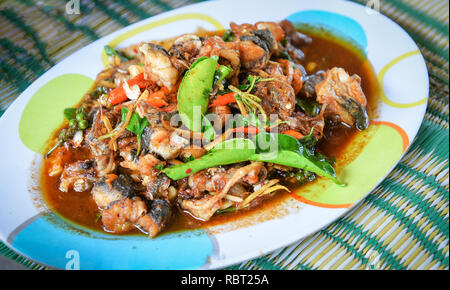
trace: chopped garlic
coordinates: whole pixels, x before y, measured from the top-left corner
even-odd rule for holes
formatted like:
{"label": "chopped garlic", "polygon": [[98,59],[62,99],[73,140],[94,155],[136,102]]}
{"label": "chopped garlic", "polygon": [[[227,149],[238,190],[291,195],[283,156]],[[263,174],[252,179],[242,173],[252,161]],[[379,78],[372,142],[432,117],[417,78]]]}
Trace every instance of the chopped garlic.
{"label": "chopped garlic", "polygon": [[144,66],[140,65],[131,65],[128,67],[128,71],[131,77],[132,78],[133,78],[138,75],[144,72]]}
{"label": "chopped garlic", "polygon": [[140,89],[138,85],[134,85],[131,87],[127,84],[129,83],[125,81],[123,84],[123,87],[125,91],[126,96],[131,100],[137,100],[140,95]]}
{"label": "chopped garlic", "polygon": [[76,148],[80,146],[83,141],[83,132],[82,130],[78,130],[74,135],[73,139],[73,143]]}

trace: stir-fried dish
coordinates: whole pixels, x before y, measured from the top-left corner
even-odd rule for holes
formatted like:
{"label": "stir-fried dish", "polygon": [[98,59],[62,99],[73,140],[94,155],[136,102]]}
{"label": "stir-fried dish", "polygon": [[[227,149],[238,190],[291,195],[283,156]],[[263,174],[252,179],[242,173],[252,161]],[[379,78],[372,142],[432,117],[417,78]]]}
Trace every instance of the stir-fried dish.
{"label": "stir-fried dish", "polygon": [[[319,178],[326,178],[341,186],[346,186],[345,181],[338,178],[333,167],[334,159],[321,149],[328,145],[337,146],[345,141],[332,139],[340,132],[354,132],[366,129],[369,123],[367,99],[361,84],[361,77],[337,66],[327,66],[327,57],[313,46],[316,39],[299,32],[288,20],[278,22],[259,22],[255,24],[230,24],[230,29],[223,32],[184,35],[165,42],[143,42],[119,50],[105,45],[105,52],[110,58],[110,66],[98,74],[93,88],[76,107],[64,109],[65,122],[52,138],[45,158],[43,179],[47,185],[47,198],[52,205],[64,200],[80,215],[87,215],[108,232],[120,234],[138,229],[152,237],[164,231],[179,213],[204,223],[216,216],[244,211],[254,208],[272,196]],[[76,202],[82,197],[87,203]]]}

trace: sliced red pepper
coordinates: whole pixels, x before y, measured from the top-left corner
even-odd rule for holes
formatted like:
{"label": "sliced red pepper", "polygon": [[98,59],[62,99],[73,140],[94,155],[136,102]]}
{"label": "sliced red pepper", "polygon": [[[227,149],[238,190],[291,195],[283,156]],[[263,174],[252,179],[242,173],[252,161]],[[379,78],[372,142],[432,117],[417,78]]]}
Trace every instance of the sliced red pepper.
{"label": "sliced red pepper", "polygon": [[282,134],[288,135],[293,137],[297,139],[300,139],[304,137],[305,136],[301,133],[297,131],[293,130],[285,130],[287,131],[283,131]]}
{"label": "sliced red pepper", "polygon": [[216,99],[209,105],[209,107],[220,106],[226,105],[232,103],[236,103],[235,93],[233,92],[230,93],[222,95],[217,95]]}
{"label": "sliced red pepper", "polygon": [[258,134],[259,133],[259,129],[256,127],[238,127],[233,129],[233,132],[238,133],[254,134]]}
{"label": "sliced red pepper", "polygon": [[[122,85],[109,92],[108,98],[107,102],[113,105],[114,105],[118,104],[127,100],[128,98],[123,87],[123,85]],[[127,82],[130,87],[136,85],[140,88],[144,88],[153,84],[153,82],[144,78],[144,73],[141,73],[133,78],[127,81]]]}
{"label": "sliced red pepper", "polygon": [[151,105],[152,106],[158,108],[160,108],[168,105],[168,103],[164,100],[166,99],[168,94],[169,94],[169,91],[165,86],[158,91],[151,94],[145,98],[145,101]]}

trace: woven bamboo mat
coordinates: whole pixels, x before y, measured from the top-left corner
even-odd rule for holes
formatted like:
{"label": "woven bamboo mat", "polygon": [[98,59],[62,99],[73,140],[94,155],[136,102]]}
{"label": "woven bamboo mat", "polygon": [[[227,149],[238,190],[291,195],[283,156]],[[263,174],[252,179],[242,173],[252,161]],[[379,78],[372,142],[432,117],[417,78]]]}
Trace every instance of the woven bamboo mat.
{"label": "woven bamboo mat", "polygon": [[[426,60],[430,78],[430,97],[425,119],[415,140],[407,153],[389,176],[366,198],[359,205],[337,221],[318,232],[290,246],[258,258],[230,267],[230,269],[449,269],[449,123],[449,3],[443,0],[381,0],[379,7],[381,12],[401,25],[415,40]],[[0,117],[12,101],[38,77],[62,59],[91,42],[118,29],[156,14],[200,1],[188,0],[103,0],[81,1],[80,15],[70,15],[63,13],[67,0],[52,0],[44,1],[23,0],[19,1],[3,1],[0,6]],[[44,268],[18,255],[0,242],[0,253],[31,269]],[[369,1],[353,0],[364,5]]]}

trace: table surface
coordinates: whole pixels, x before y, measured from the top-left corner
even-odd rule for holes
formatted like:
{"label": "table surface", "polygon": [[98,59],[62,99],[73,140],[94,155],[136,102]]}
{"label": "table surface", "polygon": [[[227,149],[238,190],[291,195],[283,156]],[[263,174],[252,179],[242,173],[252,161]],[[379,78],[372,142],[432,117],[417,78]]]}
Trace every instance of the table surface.
{"label": "table surface", "polygon": [[[233,269],[449,269],[449,259],[448,193],[449,113],[448,72],[449,66],[449,5],[447,1],[435,0],[379,0],[380,12],[391,18],[403,27],[417,43],[426,60],[430,78],[430,97],[426,115],[417,137],[407,153],[394,170],[361,204],[332,224],[316,233],[294,244],[258,258],[229,267]],[[38,77],[62,59],[91,42],[127,25],[168,10],[201,1],[187,0],[138,0],[116,1],[107,0],[81,1],[81,15],[64,15],[65,1],[55,0],[41,1],[23,0],[19,1],[3,1],[0,5],[0,110],[0,117],[12,101]],[[43,267],[18,255],[0,242],[0,269],[43,269]],[[375,251],[381,257],[377,263],[373,263],[370,253]],[[353,0],[358,3],[365,4],[370,1]]]}

